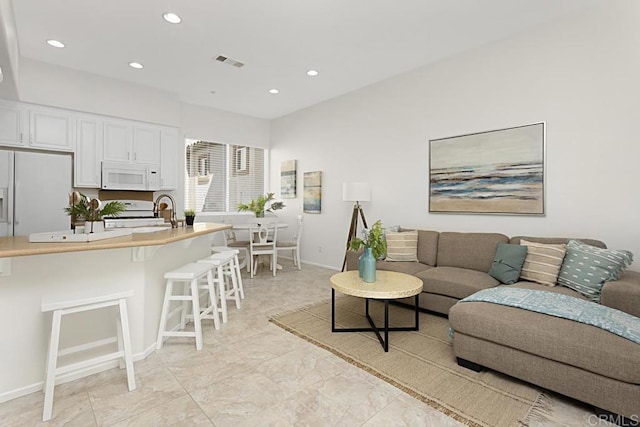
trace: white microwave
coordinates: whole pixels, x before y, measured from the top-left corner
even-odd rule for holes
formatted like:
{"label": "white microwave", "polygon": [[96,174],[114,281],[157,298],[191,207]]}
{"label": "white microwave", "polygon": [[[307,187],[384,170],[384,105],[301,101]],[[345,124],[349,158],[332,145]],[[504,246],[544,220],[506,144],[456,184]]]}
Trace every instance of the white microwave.
{"label": "white microwave", "polygon": [[102,189],[111,190],[156,191],[160,189],[160,176],[159,167],[155,165],[149,165],[118,162],[110,162],[102,161]]}

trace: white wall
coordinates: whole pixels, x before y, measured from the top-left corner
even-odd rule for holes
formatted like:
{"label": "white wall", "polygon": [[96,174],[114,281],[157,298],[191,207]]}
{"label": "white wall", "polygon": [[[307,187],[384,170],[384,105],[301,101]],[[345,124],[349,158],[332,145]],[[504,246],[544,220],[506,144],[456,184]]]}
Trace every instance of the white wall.
{"label": "white wall", "polygon": [[[288,206],[279,216],[291,223],[302,210],[302,173],[308,171],[323,170],[322,215],[305,215],[302,259],[339,268],[343,257],[352,205],[341,200],[341,186],[344,181],[367,181],[373,185],[373,201],[364,205],[368,222],[381,218],[384,224],[448,231],[485,231],[516,235],[589,237],[604,240],[609,247],[630,249],[640,261],[640,194],[636,187],[640,154],[637,125],[640,114],[640,28],[637,24],[640,2],[617,1],[597,10],[485,47],[371,86],[274,121],[271,127],[271,191],[278,191],[280,162],[291,159],[298,159],[298,198],[285,201]],[[528,216],[433,214],[428,213],[428,140],[438,138],[520,125],[539,121],[547,122],[546,215],[542,217]],[[633,268],[639,271],[640,262],[636,261]]]}

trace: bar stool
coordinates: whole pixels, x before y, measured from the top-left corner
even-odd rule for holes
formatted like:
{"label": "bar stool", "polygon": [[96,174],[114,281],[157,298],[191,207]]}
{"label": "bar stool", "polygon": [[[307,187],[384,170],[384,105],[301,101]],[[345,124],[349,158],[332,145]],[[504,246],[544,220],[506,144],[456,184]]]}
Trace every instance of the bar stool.
{"label": "bar stool", "polygon": [[242,280],[241,271],[243,267],[239,260],[238,256],[240,251],[232,247],[224,246],[215,246],[211,248],[213,254],[217,253],[221,253],[230,252],[234,254],[234,266],[232,266],[232,270],[235,267],[236,276],[238,283],[239,294],[241,299],[245,299]]}
{"label": "bar stool", "polygon": [[[203,345],[201,319],[213,318],[215,330],[220,328],[219,322],[217,302],[210,265],[201,263],[189,263],[179,268],[166,273],[164,277],[167,281],[156,346],[158,350],[162,348],[165,337],[175,336],[188,337],[196,337],[196,350],[201,350]],[[199,283],[201,279],[206,279],[206,288],[209,294],[209,306],[201,312],[200,305],[200,287]],[[167,330],[167,320],[180,313],[180,331]],[[173,295],[173,286],[175,282],[183,283],[183,295]],[[186,322],[190,316],[194,319],[194,332],[182,331],[186,327]],[[171,301],[182,301],[181,305],[170,312]],[[192,302],[192,317],[188,313],[188,301]]]}
{"label": "bar stool", "polygon": [[[69,373],[112,360],[123,358],[127,373],[128,389],[132,392],[136,387],[127,309],[126,298],[134,296],[133,289],[107,295],[96,296],[68,301],[54,302],[42,302],[41,309],[42,313],[53,311],[51,331],[47,359],[44,387],[45,396],[43,414],[43,421],[51,420],[53,401],[56,376]],[[104,339],[70,348],[59,350],[59,344],[62,316],[70,314],[105,308],[118,305],[119,316],[116,318],[118,351],[57,368],[57,357],[88,350],[106,344]],[[121,369],[123,364],[121,359]]]}
{"label": "bar stool", "polygon": [[[234,300],[237,308],[241,308],[238,283],[234,259],[236,254],[229,252],[216,253],[204,259],[199,260],[198,263],[210,265],[212,269],[216,271],[213,282],[218,284],[219,293],[221,305],[222,319],[223,323],[226,323],[228,318],[227,313],[227,300]],[[227,275],[231,280],[232,286],[227,289],[226,280]]]}

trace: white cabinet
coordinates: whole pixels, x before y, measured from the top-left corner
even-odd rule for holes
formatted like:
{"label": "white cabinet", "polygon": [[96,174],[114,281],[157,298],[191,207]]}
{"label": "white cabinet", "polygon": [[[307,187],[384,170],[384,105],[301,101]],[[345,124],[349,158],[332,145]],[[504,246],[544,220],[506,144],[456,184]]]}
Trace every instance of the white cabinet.
{"label": "white cabinet", "polygon": [[161,156],[161,150],[160,131],[158,127],[150,127],[134,125],[133,130],[132,161],[135,163],[139,163],[159,165]]}
{"label": "white cabinet", "polygon": [[181,164],[179,157],[178,136],[178,130],[174,128],[163,128],[161,132],[161,161],[160,165],[161,169],[160,190],[176,190],[178,187],[178,165]]}
{"label": "white cabinet", "polygon": [[24,146],[28,135],[28,120],[27,109],[20,104],[7,101],[0,100],[0,145],[17,146]]}
{"label": "white cabinet", "polygon": [[100,188],[101,182],[101,163],[103,155],[103,122],[101,118],[94,116],[86,115],[78,115],[76,122],[76,127],[77,131],[76,140],[76,147],[74,159],[74,187]]}
{"label": "white cabinet", "polygon": [[160,161],[160,131],[158,127],[144,125],[122,120],[108,120],[104,122],[104,160],[113,161],[121,161],[142,164],[150,164],[159,165]]}
{"label": "white cabinet", "polygon": [[29,146],[35,148],[60,151],[73,151],[74,147],[74,117],[71,113],[64,110],[42,107],[29,107],[29,122],[30,126]]}
{"label": "white cabinet", "polygon": [[115,161],[131,161],[131,149],[133,141],[133,130],[131,124],[125,121],[108,120],[104,122],[104,160]]}

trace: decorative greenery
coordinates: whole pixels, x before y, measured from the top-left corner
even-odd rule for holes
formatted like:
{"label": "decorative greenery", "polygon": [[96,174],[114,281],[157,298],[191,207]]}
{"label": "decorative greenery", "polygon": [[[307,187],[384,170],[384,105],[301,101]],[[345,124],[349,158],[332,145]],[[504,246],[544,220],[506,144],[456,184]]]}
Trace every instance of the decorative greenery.
{"label": "decorative greenery", "polygon": [[71,195],[72,205],[65,208],[64,209],[67,214],[86,221],[101,221],[104,216],[116,217],[126,209],[124,203],[117,201],[113,201],[106,203],[101,209],[101,202],[95,198],[90,199],[85,195],[77,192]]}
{"label": "decorative greenery", "polygon": [[384,233],[381,220],[376,221],[371,229],[363,229],[362,233],[363,235],[363,239],[355,237],[349,242],[349,249],[355,251],[359,250],[362,247],[371,247],[374,258],[378,259],[386,253],[387,248],[386,241],[384,238]]}
{"label": "decorative greenery", "polygon": [[[251,202],[247,204],[243,204],[241,203],[237,205],[237,209],[239,212],[246,211],[251,211],[255,213],[256,217],[264,217],[264,212],[270,212],[284,208],[285,206],[283,202],[273,202],[275,193],[269,193],[259,196],[257,199],[251,200]],[[267,209],[267,203],[270,203],[269,207]]]}
{"label": "decorative greenery", "polygon": [[185,212],[184,213],[185,217],[195,217],[196,213],[195,214],[195,210],[191,209],[187,209],[183,211]]}

